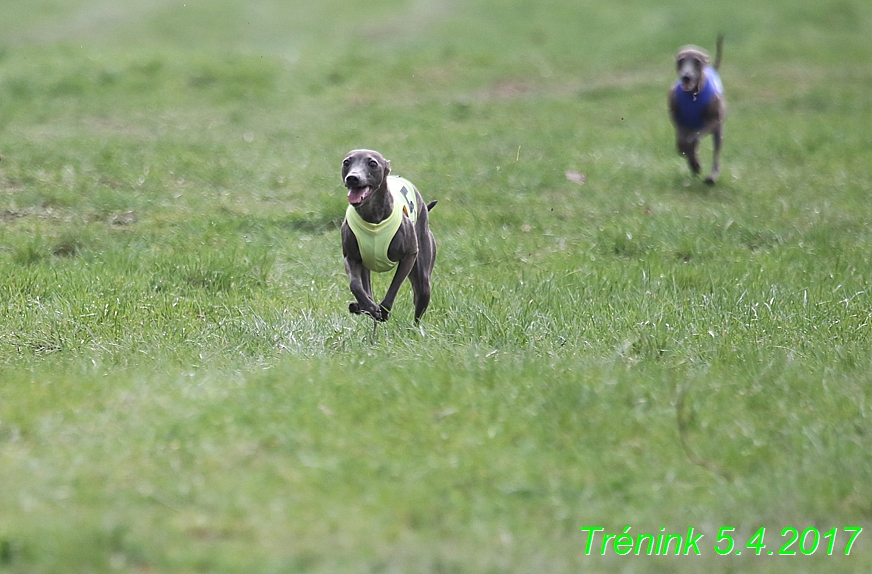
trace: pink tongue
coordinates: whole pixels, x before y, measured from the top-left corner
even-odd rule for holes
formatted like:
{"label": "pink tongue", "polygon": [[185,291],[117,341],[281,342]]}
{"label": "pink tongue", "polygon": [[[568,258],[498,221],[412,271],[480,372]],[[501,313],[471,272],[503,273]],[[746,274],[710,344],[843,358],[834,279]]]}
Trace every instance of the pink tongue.
{"label": "pink tongue", "polygon": [[348,197],[349,202],[354,205],[359,204],[365,198],[368,193],[370,188],[367,186],[363,187],[353,187],[349,188]]}

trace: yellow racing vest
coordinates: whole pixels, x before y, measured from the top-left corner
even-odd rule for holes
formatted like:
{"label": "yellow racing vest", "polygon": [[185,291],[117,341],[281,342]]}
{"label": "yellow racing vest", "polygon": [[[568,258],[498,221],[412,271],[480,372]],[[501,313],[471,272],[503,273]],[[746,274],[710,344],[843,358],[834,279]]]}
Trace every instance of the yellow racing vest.
{"label": "yellow racing vest", "polygon": [[400,176],[388,176],[387,181],[388,189],[392,196],[393,202],[393,209],[390,215],[380,223],[374,224],[365,221],[350,204],[347,209],[345,220],[357,240],[359,249],[364,265],[372,271],[379,272],[391,271],[399,262],[391,261],[388,257],[388,249],[401,224],[404,212],[414,225],[417,219],[420,206],[418,205],[416,189],[412,183]]}

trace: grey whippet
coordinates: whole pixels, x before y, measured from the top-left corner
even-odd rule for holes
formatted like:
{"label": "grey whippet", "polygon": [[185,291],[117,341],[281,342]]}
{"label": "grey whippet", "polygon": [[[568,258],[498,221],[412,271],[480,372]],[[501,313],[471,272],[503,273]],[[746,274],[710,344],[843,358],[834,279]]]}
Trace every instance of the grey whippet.
{"label": "grey whippet", "polygon": [[[408,277],[413,290],[416,324],[420,321],[430,302],[432,273],[436,254],[436,244],[429,227],[429,211],[436,203],[425,204],[417,188],[406,179],[390,175],[390,162],[376,151],[361,149],[349,152],[343,160],[341,173],[348,195],[349,206],[340,231],[345,267],[350,283],[350,289],[356,300],[348,305],[350,313],[370,315],[375,321],[386,321],[402,283]],[[371,284],[371,272],[385,272],[395,267],[396,271],[385,296],[380,305],[374,302]]]}
{"label": "grey whippet", "polygon": [[709,55],[697,46],[684,46],[676,56],[677,80],[669,93],[669,107],[670,117],[675,128],[678,151],[685,156],[694,175],[699,175],[701,168],[697,152],[700,140],[709,133],[713,135],[713,161],[711,175],[704,180],[709,184],[714,184],[720,172],[719,159],[722,141],[722,131],[726,110],[726,106],[722,84],[718,71],[722,54],[723,35],[717,38],[716,58],[713,65],[709,65]]}

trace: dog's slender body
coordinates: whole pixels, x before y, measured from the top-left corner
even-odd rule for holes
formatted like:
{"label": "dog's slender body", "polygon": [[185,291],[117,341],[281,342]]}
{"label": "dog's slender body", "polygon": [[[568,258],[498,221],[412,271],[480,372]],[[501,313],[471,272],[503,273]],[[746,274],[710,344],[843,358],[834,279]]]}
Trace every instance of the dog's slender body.
{"label": "dog's slender body", "polygon": [[678,152],[685,156],[694,175],[698,175],[702,171],[697,151],[701,139],[708,134],[713,135],[713,161],[711,175],[704,180],[709,184],[714,184],[720,174],[720,154],[723,136],[723,126],[726,110],[726,104],[718,71],[722,54],[723,35],[717,38],[716,58],[713,65],[709,65],[709,56],[703,49],[693,46],[687,46],[681,49],[676,56],[678,79],[669,93],[669,107],[670,117],[675,128]]}
{"label": "dog's slender body", "polygon": [[[430,302],[431,290],[431,277],[436,257],[436,244],[429,227],[429,211],[436,202],[426,205],[417,189],[407,180],[390,175],[390,162],[376,151],[362,149],[349,152],[343,161],[342,172],[343,183],[348,189],[349,208],[341,228],[341,240],[346,271],[350,282],[350,289],[356,300],[349,305],[350,313],[370,315],[375,321],[387,321],[395,299],[404,280],[408,278],[412,286],[415,311],[415,323],[419,322]],[[372,296],[371,273],[388,271],[395,266],[396,272],[381,304],[376,304]],[[384,227],[387,237],[379,237]]]}

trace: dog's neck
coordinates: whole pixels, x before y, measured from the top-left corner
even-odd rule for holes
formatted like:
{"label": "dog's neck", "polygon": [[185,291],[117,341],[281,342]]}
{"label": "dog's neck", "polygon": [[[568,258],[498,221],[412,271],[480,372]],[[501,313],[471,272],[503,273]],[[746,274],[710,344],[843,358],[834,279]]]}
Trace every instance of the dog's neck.
{"label": "dog's neck", "polygon": [[381,222],[388,218],[392,213],[393,209],[393,199],[391,194],[388,189],[387,179],[385,177],[380,185],[362,205],[355,207],[356,211],[361,218],[369,223],[376,224]]}
{"label": "dog's neck", "polygon": [[694,88],[690,92],[695,96],[699,95],[704,89],[706,84],[707,78],[704,69],[700,74],[699,80]]}

